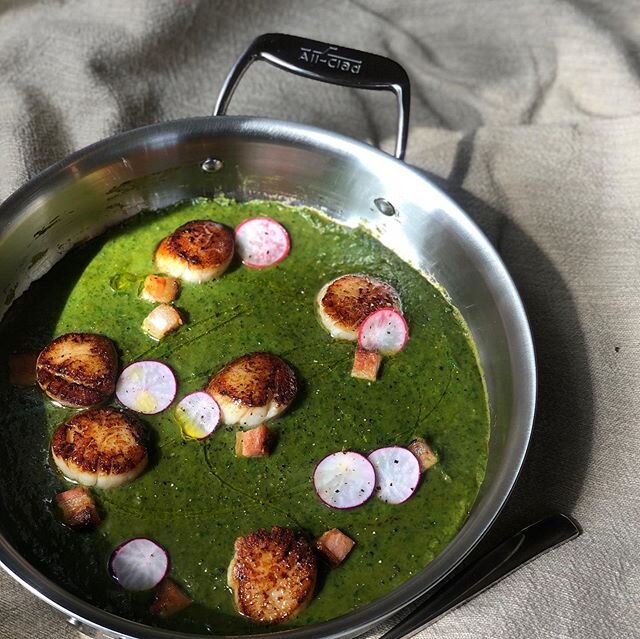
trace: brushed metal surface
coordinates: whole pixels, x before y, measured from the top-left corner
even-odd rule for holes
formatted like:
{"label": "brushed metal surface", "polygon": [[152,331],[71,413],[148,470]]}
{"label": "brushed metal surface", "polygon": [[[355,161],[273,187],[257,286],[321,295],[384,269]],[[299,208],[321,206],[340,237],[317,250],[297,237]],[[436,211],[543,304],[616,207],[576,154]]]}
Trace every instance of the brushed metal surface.
{"label": "brushed metal surface", "polygon": [[[328,622],[276,634],[293,638],[352,637],[368,629],[433,587],[467,555],[491,524],[510,493],[526,453],[534,413],[536,378],[531,336],[520,298],[505,268],[489,242],[458,206],[419,172],[380,151],[337,134],[306,126],[268,119],[226,116],[214,118],[194,118],[141,128],[104,140],[67,158],[33,179],[0,206],[0,318],[14,299],[43,274],[74,245],[101,233],[104,229],[145,209],[155,209],[186,199],[223,194],[240,199],[260,197],[315,206],[339,222],[352,226],[363,225],[406,261],[411,263],[444,288],[472,331],[485,377],[491,412],[491,438],[487,473],[477,500],[462,530],[440,555],[422,571],[382,599]],[[76,598],[39,573],[14,550],[0,522],[0,564],[29,590],[88,629],[98,629],[109,636],[144,639],[189,636],[140,625],[102,611]],[[383,215],[374,202],[384,198],[396,210],[394,215]],[[223,164],[215,173],[202,170],[202,164],[210,157]]]}
{"label": "brushed metal surface", "polygon": [[250,65],[257,60],[262,60],[280,69],[309,79],[358,89],[391,91],[396,97],[398,113],[396,144],[394,154],[397,159],[403,160],[406,150],[409,126],[410,98],[410,81],[405,69],[394,60],[368,52],[348,48],[293,35],[277,33],[259,35],[238,59],[226,77],[213,110],[213,116],[225,115],[230,101],[239,82]]}

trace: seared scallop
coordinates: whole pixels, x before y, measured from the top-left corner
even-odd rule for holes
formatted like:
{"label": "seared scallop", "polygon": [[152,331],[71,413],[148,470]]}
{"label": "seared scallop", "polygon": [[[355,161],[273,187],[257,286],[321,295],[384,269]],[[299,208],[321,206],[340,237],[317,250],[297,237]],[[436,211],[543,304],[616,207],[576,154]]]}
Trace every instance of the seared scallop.
{"label": "seared scallop", "polygon": [[324,285],[318,294],[316,300],[319,318],[322,324],[334,338],[356,341],[358,329],[365,318],[373,312],[382,308],[392,308],[400,312],[401,306],[399,295],[392,286],[381,280],[370,276],[358,274],[348,274],[339,277]]}
{"label": "seared scallop", "polygon": [[234,238],[232,230],[219,223],[208,220],[194,220],[181,226],[161,241],[156,250],[155,257],[156,266],[158,270],[173,277],[192,282],[204,282],[221,276],[227,268],[234,254]]}
{"label": "seared scallop", "polygon": [[50,398],[62,405],[75,408],[92,407],[105,401],[114,393],[117,374],[117,354],[113,342],[105,336],[89,333],[68,333],[57,338],[45,347],[37,358],[36,367],[36,378],[39,385]]}
{"label": "seared scallop", "polygon": [[210,380],[206,390],[219,404],[223,422],[227,424],[240,424],[250,426],[255,426],[283,412],[294,398],[297,391],[297,382],[294,372],[282,359],[270,353],[257,352],[244,355],[230,362]]}
{"label": "seared scallop", "polygon": [[99,488],[112,488],[128,483],[137,477],[145,469],[148,459],[143,426],[137,419],[128,413],[111,408],[94,408],[80,413],[59,426],[54,433],[51,445],[52,456],[59,470],[69,479],[86,486],[95,486]]}
{"label": "seared scallop", "polygon": [[289,529],[274,527],[270,533],[262,529],[236,539],[234,555],[228,569],[228,583],[233,592],[236,606],[239,612],[255,621],[272,624],[282,622],[293,617],[303,610],[313,596],[317,575],[317,559],[309,543],[302,537],[298,537]]}

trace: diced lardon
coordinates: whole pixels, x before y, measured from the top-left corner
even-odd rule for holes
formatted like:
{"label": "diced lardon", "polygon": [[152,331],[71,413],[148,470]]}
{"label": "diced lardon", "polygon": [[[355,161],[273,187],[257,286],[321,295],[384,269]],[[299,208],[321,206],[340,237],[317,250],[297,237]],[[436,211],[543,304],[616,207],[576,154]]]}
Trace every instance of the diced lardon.
{"label": "diced lardon", "polygon": [[354,362],[351,373],[351,377],[372,381],[376,381],[378,373],[382,360],[380,353],[369,351],[357,346],[355,351]]}
{"label": "diced lardon", "polygon": [[421,472],[425,472],[439,462],[439,459],[437,454],[424,438],[418,437],[411,442],[407,447],[416,457],[419,463]]}
{"label": "diced lardon", "polygon": [[76,487],[57,494],[55,500],[60,510],[63,522],[70,527],[77,530],[88,529],[99,526],[101,520],[94,501],[88,490],[84,487],[80,486]]}
{"label": "diced lardon", "polygon": [[297,390],[297,382],[294,372],[282,359],[270,353],[257,352],[244,355],[230,362],[210,380],[206,390],[217,402],[220,408],[224,424],[239,424],[249,426],[255,426],[282,413],[295,397]]}
{"label": "diced lardon", "polygon": [[221,276],[229,265],[234,253],[234,238],[233,231],[222,224],[208,220],[193,220],[181,226],[161,241],[156,250],[155,257],[156,268],[160,271],[176,278],[191,282],[204,282]]}
{"label": "diced lardon", "polygon": [[178,279],[171,277],[167,277],[150,274],[145,278],[142,289],[139,296],[146,301],[157,303],[169,303],[175,300],[178,296],[180,287]]}
{"label": "diced lardon", "polygon": [[14,353],[10,355],[8,360],[9,372],[9,382],[14,385],[21,386],[30,386],[36,383],[36,364],[38,356],[38,352],[22,352],[20,353]]}
{"label": "diced lardon", "polygon": [[260,425],[246,431],[240,431],[236,433],[236,439],[235,452],[237,457],[266,457],[270,455],[273,438],[273,434],[265,424]]}
{"label": "diced lardon", "polygon": [[261,529],[236,539],[234,555],[228,569],[228,583],[233,592],[236,607],[239,612],[255,621],[267,624],[279,623],[292,618],[305,608],[313,596],[317,577],[317,560],[314,551],[304,537],[298,537],[289,529],[274,527],[271,532]]}
{"label": "diced lardon", "polygon": [[146,317],[143,321],[142,328],[152,339],[161,340],[166,335],[171,332],[182,326],[183,322],[181,315],[173,306],[163,303],[154,308]]}
{"label": "diced lardon", "polygon": [[336,567],[344,561],[355,545],[353,540],[337,528],[334,528],[327,531],[320,536],[316,542],[316,549],[328,560],[332,567]]}
{"label": "diced lardon", "polygon": [[318,315],[321,322],[333,338],[356,341],[358,330],[363,320],[374,311],[383,308],[392,308],[400,312],[401,304],[399,296],[393,287],[381,280],[367,275],[355,274],[348,274],[337,278],[324,285],[318,294],[316,300]]}
{"label": "diced lardon", "polygon": [[164,578],[157,587],[154,596],[154,600],[149,609],[152,615],[162,618],[169,618],[179,613],[191,604],[192,600],[177,583],[168,577]]}
{"label": "diced lardon", "polygon": [[86,486],[95,486],[99,488],[111,488],[123,485],[135,479],[145,468],[148,460],[143,428],[140,422],[130,414],[111,408],[97,408],[81,412],[59,426],[54,433],[51,445],[52,457],[59,470],[69,479]]}
{"label": "diced lardon", "polygon": [[43,349],[38,357],[36,365],[36,376],[38,384],[50,398],[62,405],[75,408],[92,407],[105,401],[114,393],[118,366],[116,349],[110,339],[101,335],[89,333],[68,333],[56,338]]}

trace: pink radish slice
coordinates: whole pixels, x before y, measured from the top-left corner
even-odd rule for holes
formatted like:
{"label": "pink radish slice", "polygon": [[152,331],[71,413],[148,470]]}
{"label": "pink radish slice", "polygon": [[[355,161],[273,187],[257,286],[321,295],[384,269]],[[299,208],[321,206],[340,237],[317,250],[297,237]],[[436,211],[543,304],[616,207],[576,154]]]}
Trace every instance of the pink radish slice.
{"label": "pink radish slice", "polygon": [[214,433],[220,421],[220,409],[218,403],[209,394],[202,391],[197,391],[186,396],[176,405],[175,415],[183,433],[187,437],[193,439],[205,439]]}
{"label": "pink radish slice", "polygon": [[261,268],[274,265],[285,259],[289,253],[290,243],[289,235],[283,226],[271,218],[265,217],[255,217],[244,221],[235,228],[235,240],[236,250],[245,265],[252,268]]}
{"label": "pink radish slice", "polygon": [[392,504],[399,504],[410,498],[417,488],[420,478],[420,468],[418,460],[408,449],[396,446],[375,449],[368,457],[375,470],[377,482],[376,487],[376,496],[383,501]]}
{"label": "pink radish slice", "polygon": [[134,538],[123,543],[113,551],[109,561],[109,571],[113,579],[126,590],[137,591],[148,590],[158,585],[167,574],[169,566],[169,558],[167,552],[155,542],[147,538]]}
{"label": "pink radish slice", "polygon": [[358,333],[358,344],[366,350],[378,352],[384,355],[394,355],[403,349],[408,339],[408,327],[403,315],[390,308],[386,308],[375,311],[367,316],[360,326]]}
{"label": "pink radish slice", "polygon": [[132,363],[123,370],[116,384],[116,396],[123,405],[134,411],[145,414],[155,414],[164,410],[171,404],[175,397],[177,388],[176,378],[168,366],[160,362],[151,360]]}
{"label": "pink radish slice", "polygon": [[314,487],[319,497],[326,505],[338,509],[347,509],[356,507],[366,502],[371,496],[376,484],[375,472],[371,463],[361,454],[350,451],[341,451],[329,455],[320,461],[316,467],[313,476]]}

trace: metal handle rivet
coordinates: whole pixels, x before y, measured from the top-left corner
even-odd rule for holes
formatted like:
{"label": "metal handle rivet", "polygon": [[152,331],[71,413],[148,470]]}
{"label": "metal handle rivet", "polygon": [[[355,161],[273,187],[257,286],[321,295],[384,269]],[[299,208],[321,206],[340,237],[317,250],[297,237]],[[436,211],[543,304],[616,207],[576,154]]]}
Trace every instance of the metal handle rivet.
{"label": "metal handle rivet", "polygon": [[223,168],[224,164],[220,159],[214,158],[208,158],[202,162],[201,166],[202,170],[208,173],[213,173],[218,171]]}
{"label": "metal handle rivet", "polygon": [[374,203],[379,212],[387,216],[393,216],[397,214],[397,213],[393,205],[387,200],[383,198],[375,198]]}

